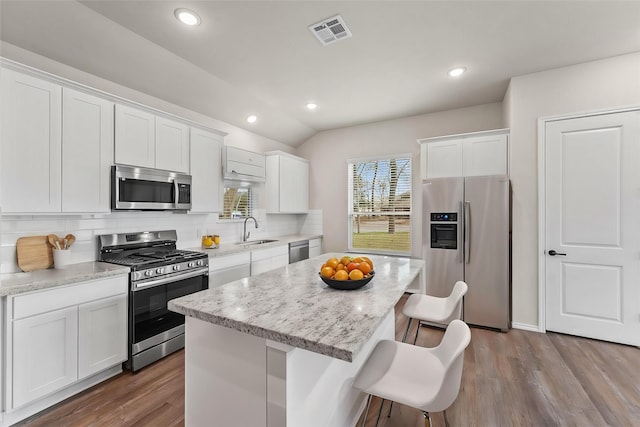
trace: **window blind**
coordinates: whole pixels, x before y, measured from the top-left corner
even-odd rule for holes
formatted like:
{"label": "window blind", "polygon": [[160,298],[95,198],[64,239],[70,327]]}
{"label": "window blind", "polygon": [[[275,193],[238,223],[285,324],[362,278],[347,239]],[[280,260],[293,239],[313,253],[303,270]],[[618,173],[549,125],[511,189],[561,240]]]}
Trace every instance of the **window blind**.
{"label": "window blind", "polygon": [[356,160],[349,162],[349,246],[350,250],[372,252],[376,253],[407,254],[411,252],[411,160],[410,155],[371,160]]}
{"label": "window blind", "polygon": [[218,217],[221,219],[242,219],[252,215],[252,194],[251,187],[241,187],[239,188],[225,187],[224,194],[223,213]]}

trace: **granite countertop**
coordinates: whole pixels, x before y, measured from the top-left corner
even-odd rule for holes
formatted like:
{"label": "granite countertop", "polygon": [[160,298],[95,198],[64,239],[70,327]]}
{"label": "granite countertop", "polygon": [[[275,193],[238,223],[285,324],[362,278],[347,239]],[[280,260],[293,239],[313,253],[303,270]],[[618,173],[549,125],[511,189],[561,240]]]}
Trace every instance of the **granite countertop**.
{"label": "granite countertop", "polygon": [[351,362],[388,313],[392,310],[407,288],[424,267],[424,261],[416,259],[379,256],[371,256],[376,274],[371,282],[358,290],[342,291],[329,288],[318,276],[319,268],[326,259],[350,254],[328,253],[275,270],[169,301],[169,309],[188,316],[274,341]]}
{"label": "granite countertop", "polygon": [[127,274],[130,272],[129,267],[99,262],[86,262],[66,266],[64,269],[50,269],[7,274],[0,276],[0,297],[51,288],[91,280]]}
{"label": "granite countertop", "polygon": [[267,237],[254,239],[250,239],[249,242],[252,240],[275,240],[274,242],[252,245],[240,242],[234,243],[221,243],[218,248],[206,249],[201,247],[189,248],[183,248],[186,250],[202,252],[208,254],[209,258],[213,258],[217,256],[223,256],[269,248],[275,247],[283,245],[288,245],[289,243],[304,240],[309,240],[317,238],[322,238],[322,235],[316,234],[297,234],[295,235],[289,235],[273,237]]}

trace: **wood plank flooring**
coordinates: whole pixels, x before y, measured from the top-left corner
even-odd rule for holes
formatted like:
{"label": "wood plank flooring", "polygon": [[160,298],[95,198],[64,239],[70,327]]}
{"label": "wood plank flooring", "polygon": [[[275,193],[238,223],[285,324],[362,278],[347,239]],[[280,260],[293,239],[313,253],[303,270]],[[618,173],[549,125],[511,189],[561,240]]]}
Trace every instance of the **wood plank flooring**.
{"label": "wood plank flooring", "polygon": [[[583,426],[588,425],[611,426],[640,426],[640,352],[638,348],[552,333],[542,334],[512,329],[506,334],[472,327],[471,343],[466,352],[461,391],[457,400],[447,412],[449,426]],[[141,426],[168,427],[184,425],[184,352],[180,351],[134,374],[126,372],[61,403],[19,424],[32,427]],[[379,427],[422,427],[422,412],[394,403],[390,419],[386,417],[389,403],[385,402]],[[421,327],[417,345],[436,346],[442,337],[442,330]],[[401,312],[406,296],[396,306],[396,337],[400,340],[406,326],[406,319]],[[380,403],[380,399],[373,399],[366,427],[373,427]],[[432,420],[433,426],[446,426],[443,413],[433,413]],[[230,427],[216,426],[213,421],[210,427]]]}

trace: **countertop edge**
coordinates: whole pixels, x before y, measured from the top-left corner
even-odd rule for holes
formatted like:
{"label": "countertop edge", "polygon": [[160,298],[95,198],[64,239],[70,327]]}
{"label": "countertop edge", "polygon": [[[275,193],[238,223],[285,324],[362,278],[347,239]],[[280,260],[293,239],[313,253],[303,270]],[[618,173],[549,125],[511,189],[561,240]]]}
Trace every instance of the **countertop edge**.
{"label": "countertop edge", "polygon": [[31,272],[15,273],[0,277],[0,297],[10,296],[30,292],[44,290],[77,283],[111,277],[129,274],[130,270],[128,267],[96,261],[69,265],[63,269],[54,269],[40,270]]}

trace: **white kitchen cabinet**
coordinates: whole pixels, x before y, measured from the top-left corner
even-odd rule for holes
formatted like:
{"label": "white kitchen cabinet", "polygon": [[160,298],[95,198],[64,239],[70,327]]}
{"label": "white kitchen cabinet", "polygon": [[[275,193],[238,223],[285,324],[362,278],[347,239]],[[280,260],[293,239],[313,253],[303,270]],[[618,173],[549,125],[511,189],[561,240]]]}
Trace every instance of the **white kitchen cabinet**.
{"label": "white kitchen cabinet", "polygon": [[235,180],[245,180],[253,182],[263,182],[265,178],[265,155],[245,150],[236,147],[224,145],[223,148],[223,167],[224,179]]}
{"label": "white kitchen cabinet", "polygon": [[266,207],[267,213],[307,213],[309,205],[309,164],[308,160],[283,152],[276,151],[266,153],[266,180],[265,184],[266,202]]}
{"label": "white kitchen cabinet", "polygon": [[309,242],[309,256],[310,258],[321,255],[322,253],[322,240],[321,238],[317,238],[315,239],[310,239]]}
{"label": "white kitchen cabinet", "polygon": [[209,288],[214,288],[229,282],[242,279],[251,276],[251,252],[245,252],[243,253],[215,257],[209,259]]}
{"label": "white kitchen cabinet", "polygon": [[[6,372],[10,374],[5,382],[6,400],[5,408],[12,411],[19,407],[22,412],[31,404],[46,396],[47,401],[55,403],[55,394],[61,392],[58,401],[70,396],[62,390],[74,386],[78,392],[83,379],[121,364],[127,357],[127,310],[128,278],[123,275],[7,297],[6,312],[7,331],[5,353]],[[93,384],[89,382],[85,388]]]}
{"label": "white kitchen cabinet", "polygon": [[158,116],[155,120],[156,129],[155,134],[155,168],[185,173],[189,173],[189,162],[190,158],[189,149],[189,126],[179,122]]}
{"label": "white kitchen cabinet", "polygon": [[115,365],[127,359],[127,293],[78,305],[78,311],[78,379],[82,379]]}
{"label": "white kitchen cabinet", "polygon": [[115,104],[115,162],[119,164],[152,168],[155,167],[155,115],[145,111],[123,105]]}
{"label": "white kitchen cabinet", "polygon": [[192,127],[190,137],[191,138],[190,159],[192,182],[192,213],[198,213],[221,212],[221,149],[223,141],[223,137],[212,132]]}
{"label": "white kitchen cabinet", "polygon": [[448,136],[418,140],[421,146],[421,179],[431,178],[492,175],[508,175],[508,140],[509,133],[508,129],[500,129],[500,130]]}
{"label": "white kitchen cabinet", "polygon": [[73,213],[96,212],[110,212],[110,170],[113,163],[114,137],[114,102],[68,88],[63,88],[62,141],[62,194],[61,211]]}
{"label": "white kitchen cabinet", "polygon": [[1,158],[0,177],[3,213],[60,212],[61,208],[61,133],[62,89],[60,85],[11,70],[3,68],[0,76],[1,106],[0,110],[1,122]]}
{"label": "white kitchen cabinet", "polygon": [[287,266],[289,261],[288,250],[288,245],[274,247],[251,251],[251,277],[268,271]]}
{"label": "white kitchen cabinet", "polygon": [[18,320],[13,322],[13,407],[19,407],[27,403],[73,383],[78,379],[77,367],[78,347],[78,309],[74,306]]}

